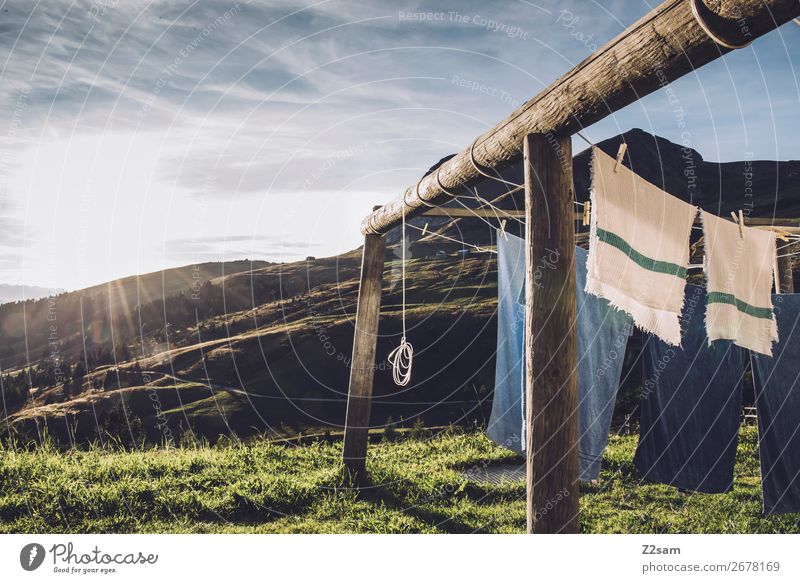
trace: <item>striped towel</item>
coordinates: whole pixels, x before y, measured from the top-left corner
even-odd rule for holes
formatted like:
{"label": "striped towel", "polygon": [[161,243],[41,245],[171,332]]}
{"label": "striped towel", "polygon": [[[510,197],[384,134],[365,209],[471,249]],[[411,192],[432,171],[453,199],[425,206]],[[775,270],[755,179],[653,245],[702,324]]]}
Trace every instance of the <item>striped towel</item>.
{"label": "striped towel", "polygon": [[683,306],[689,253],[689,239],[697,208],[670,195],[640,177],[621,164],[615,173],[616,161],[595,147],[592,160],[591,230],[586,292],[606,299],[615,307],[631,315],[636,326],[659,337],[668,344],[680,345],[681,335],[679,317]]}
{"label": "striped towel", "polygon": [[778,341],[778,331],[771,296],[772,283],[776,270],[776,241],[774,232],[744,227],[741,235],[737,224],[703,211],[702,216],[706,259],[705,268],[708,287],[706,325],[709,342],[720,339],[733,340],[735,344],[761,354],[772,356],[772,343]]}

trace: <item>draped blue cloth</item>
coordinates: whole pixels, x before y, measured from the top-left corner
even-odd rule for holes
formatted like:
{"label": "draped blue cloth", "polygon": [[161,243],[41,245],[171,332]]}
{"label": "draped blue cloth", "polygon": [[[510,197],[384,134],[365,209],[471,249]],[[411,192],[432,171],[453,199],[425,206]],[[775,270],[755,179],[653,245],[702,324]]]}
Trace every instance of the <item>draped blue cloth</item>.
{"label": "draped blue cloth", "polygon": [[[585,292],[587,251],[576,247],[576,302],[578,331],[579,444],[580,476],[583,481],[597,479],[603,452],[607,443],[628,338],[632,329],[632,322],[628,315],[611,307],[607,301]],[[525,452],[524,345],[524,310],[525,256],[523,239],[508,235],[508,239],[498,236],[498,325],[495,388],[493,404],[486,434],[495,442],[518,453]]]}
{"label": "draped blue cloth", "polygon": [[598,479],[603,452],[607,443],[623,366],[627,342],[633,330],[632,319],[628,314],[612,307],[607,300],[585,292],[587,251],[576,247],[576,300],[578,335],[577,347],[578,351],[579,427],[579,453],[581,480],[593,480]]}
{"label": "draped blue cloth", "polygon": [[705,325],[706,293],[702,287],[687,285],[685,292],[684,311],[681,318],[682,347],[669,346],[653,335],[648,336],[642,355],[644,375],[640,422],[640,437],[634,460],[635,465],[645,479],[699,492],[718,493],[731,490],[741,414],[742,398],[742,382],[746,361],[747,352],[729,341],[716,341],[709,347]]}
{"label": "draped blue cloth", "polygon": [[525,452],[524,342],[525,248],[523,239],[510,235],[498,235],[498,319],[495,384],[491,415],[487,427],[487,436],[497,444],[521,454]]}
{"label": "draped blue cloth", "polygon": [[759,442],[764,514],[800,513],[800,294],[776,294],[773,298],[780,340],[773,348],[773,357],[751,352],[759,432]]}

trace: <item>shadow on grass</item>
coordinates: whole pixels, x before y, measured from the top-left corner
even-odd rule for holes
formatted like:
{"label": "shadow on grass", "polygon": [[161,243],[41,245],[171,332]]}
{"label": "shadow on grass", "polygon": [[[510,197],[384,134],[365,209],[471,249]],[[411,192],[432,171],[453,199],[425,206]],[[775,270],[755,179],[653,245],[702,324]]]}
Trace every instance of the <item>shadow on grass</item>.
{"label": "shadow on grass", "polygon": [[[444,509],[435,509],[430,506],[436,503],[447,503],[448,498],[460,496],[474,504],[489,504],[508,500],[509,494],[484,487],[466,480],[446,493],[434,494],[419,491],[418,485],[405,478],[397,477],[391,481],[391,487],[376,481],[368,468],[350,472],[344,471],[344,484],[356,492],[358,500],[377,505],[383,505],[388,508],[405,514],[442,531],[455,534],[485,532],[450,514]],[[400,495],[398,491],[409,492],[408,496]]]}

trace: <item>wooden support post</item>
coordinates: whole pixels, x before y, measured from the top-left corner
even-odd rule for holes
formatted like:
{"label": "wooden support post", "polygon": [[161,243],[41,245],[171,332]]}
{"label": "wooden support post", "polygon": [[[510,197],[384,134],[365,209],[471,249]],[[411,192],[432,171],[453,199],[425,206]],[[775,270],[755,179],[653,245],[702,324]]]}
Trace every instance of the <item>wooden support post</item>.
{"label": "wooden support post", "polygon": [[579,510],[577,346],[573,187],[571,142],[569,137],[549,134],[529,134],[524,139],[524,154],[526,213],[526,310],[525,318],[527,497],[527,528],[529,533],[576,533],[579,529]]}
{"label": "wooden support post", "polygon": [[385,240],[383,235],[365,235],[356,317],[343,445],[343,459],[345,466],[354,471],[363,469],[366,457],[374,374],[384,260]]}
{"label": "wooden support post", "polygon": [[791,244],[778,251],[778,255],[785,255],[782,257],[778,257],[778,267],[780,288],[779,293],[794,293],[792,258],[791,254],[798,251],[798,244]]}

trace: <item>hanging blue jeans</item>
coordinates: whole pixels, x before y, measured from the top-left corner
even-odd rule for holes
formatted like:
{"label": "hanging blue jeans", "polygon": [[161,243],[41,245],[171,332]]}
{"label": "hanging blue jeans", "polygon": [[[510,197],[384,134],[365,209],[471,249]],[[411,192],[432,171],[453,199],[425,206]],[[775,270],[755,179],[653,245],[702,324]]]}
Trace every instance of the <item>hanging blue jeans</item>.
{"label": "hanging blue jeans", "polygon": [[759,444],[764,510],[766,515],[800,512],[800,294],[773,295],[780,340],[773,348],[773,357],[751,353],[753,368],[759,431]]}
{"label": "hanging blue jeans", "polygon": [[[592,480],[598,478],[603,450],[606,446],[627,342],[632,326],[630,317],[610,307],[607,301],[585,293],[587,251],[576,247],[576,299],[578,334],[579,441],[580,476],[582,480]],[[498,236],[498,333],[495,389],[493,405],[487,431],[488,436],[497,443],[519,453],[525,451],[524,352],[524,281],[525,265],[524,240],[508,234],[508,240]]]}
{"label": "hanging blue jeans", "polygon": [[627,314],[612,307],[608,301],[585,292],[587,251],[576,247],[576,299],[578,338],[579,435],[580,476],[582,480],[598,479],[602,455],[607,443],[628,340],[633,329],[632,318]]}
{"label": "hanging blue jeans", "polygon": [[498,233],[498,320],[495,385],[491,414],[487,427],[487,435],[494,442],[518,453],[525,453],[525,443],[524,359],[524,311],[525,251],[523,239],[510,235],[506,238]]}
{"label": "hanging blue jeans", "polygon": [[690,285],[686,287],[684,310],[681,321],[682,331],[682,348],[669,346],[654,336],[648,336],[642,355],[644,370],[639,442],[634,460],[636,467],[644,478],[689,490],[708,493],[726,492],[731,489],[741,415],[742,381],[745,366],[746,352],[729,341],[717,341],[709,347],[705,327],[705,289]]}

